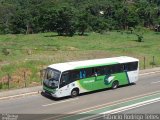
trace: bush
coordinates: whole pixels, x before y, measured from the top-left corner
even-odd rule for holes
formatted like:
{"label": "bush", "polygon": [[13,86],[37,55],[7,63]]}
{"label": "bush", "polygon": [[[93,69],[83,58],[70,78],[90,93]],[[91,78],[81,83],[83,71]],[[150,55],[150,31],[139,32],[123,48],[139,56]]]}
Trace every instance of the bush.
{"label": "bush", "polygon": [[12,52],[8,49],[7,48],[3,48],[2,51],[3,54],[7,56],[8,55]]}
{"label": "bush", "polygon": [[138,42],[142,42],[143,40],[143,36],[141,35],[137,35],[138,39]]}

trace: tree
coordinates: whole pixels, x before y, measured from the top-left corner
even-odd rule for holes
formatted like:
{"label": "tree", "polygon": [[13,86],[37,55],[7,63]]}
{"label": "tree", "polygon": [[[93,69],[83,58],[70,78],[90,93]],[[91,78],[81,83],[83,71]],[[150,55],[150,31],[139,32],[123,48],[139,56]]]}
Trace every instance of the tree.
{"label": "tree", "polygon": [[11,23],[10,25],[11,17],[14,15],[15,9],[14,5],[13,5],[6,3],[0,3],[0,33],[7,34],[7,33],[11,33],[10,27]]}
{"label": "tree", "polygon": [[54,7],[50,7],[48,8],[42,8],[40,11],[41,14],[40,15],[38,21],[39,23],[40,31],[44,32],[49,31],[56,31],[56,26],[57,28],[56,24],[57,16],[57,11]]}
{"label": "tree", "polygon": [[89,25],[88,26],[89,17],[88,13],[84,11],[85,12],[79,13],[78,18],[77,28],[80,35],[84,35],[84,32],[88,29]]}
{"label": "tree", "polygon": [[76,14],[75,10],[71,7],[67,6],[69,7],[66,6],[61,8],[57,11],[56,27],[56,30],[59,36],[60,35],[73,36],[76,31],[76,27],[75,29],[76,23]]}
{"label": "tree", "polygon": [[64,35],[71,36],[75,34],[76,30],[82,35],[84,34],[86,30],[91,31],[99,32],[100,33],[107,30],[127,30],[131,27],[135,28],[136,26],[140,26],[149,28],[153,30],[155,26],[159,25],[160,13],[160,0],[44,0],[0,0],[0,33],[6,34],[9,33],[13,33],[17,34],[22,33],[33,33],[52,31],[56,31],[60,35]]}
{"label": "tree", "polygon": [[39,30],[39,23],[38,19],[40,15],[40,10],[39,12],[40,7],[38,7],[42,4],[42,0],[25,0],[27,1],[19,0],[10,0],[12,1],[11,3],[15,5],[16,9],[15,13],[14,14],[11,19],[11,28],[13,32],[13,33],[17,34],[22,33],[26,34],[25,33],[29,34],[27,33],[39,32],[40,28]]}

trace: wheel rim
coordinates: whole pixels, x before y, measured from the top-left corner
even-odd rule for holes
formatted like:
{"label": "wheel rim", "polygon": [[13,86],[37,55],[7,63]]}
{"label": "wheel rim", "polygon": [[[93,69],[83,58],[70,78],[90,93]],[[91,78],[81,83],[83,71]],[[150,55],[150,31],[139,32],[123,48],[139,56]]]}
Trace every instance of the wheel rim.
{"label": "wheel rim", "polygon": [[113,88],[117,88],[117,84],[114,84]]}
{"label": "wheel rim", "polygon": [[115,89],[118,87],[118,83],[116,81],[115,83],[114,81],[113,86],[112,88]]}
{"label": "wheel rim", "polygon": [[77,91],[73,90],[75,91],[72,91],[72,96],[77,96]]}

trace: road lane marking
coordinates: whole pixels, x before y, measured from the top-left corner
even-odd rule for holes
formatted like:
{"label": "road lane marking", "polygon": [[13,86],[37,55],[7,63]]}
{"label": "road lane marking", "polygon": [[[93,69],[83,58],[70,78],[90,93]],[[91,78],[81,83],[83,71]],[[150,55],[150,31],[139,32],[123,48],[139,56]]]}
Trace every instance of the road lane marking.
{"label": "road lane marking", "polygon": [[150,83],[153,84],[160,83],[160,81],[157,81],[155,82]]}
{"label": "road lane marking", "polygon": [[132,101],[134,99],[138,99],[140,97],[153,96],[151,95],[159,94],[160,91],[156,91],[152,92],[140,95],[135,96],[128,98],[123,99],[112,102],[106,103],[99,105],[83,109],[68,113],[67,112],[68,116],[64,115],[60,115],[52,117],[50,117],[42,120],[49,120],[56,119],[56,120],[64,118],[73,116],[77,113],[84,112],[92,111],[98,109],[103,108],[107,106],[112,106],[110,105],[118,104],[120,102],[125,102]]}
{"label": "road lane marking", "polygon": [[160,73],[160,71],[157,71],[153,72],[149,72],[141,74],[139,74],[139,76],[143,76],[152,74],[159,73]]}
{"label": "road lane marking", "polygon": [[69,113],[69,114],[73,114],[85,111],[86,110],[91,110],[99,108],[97,107],[102,107],[108,105],[116,104],[117,103],[118,104],[120,102],[126,102],[127,100],[130,101],[132,100],[140,97],[151,96],[155,94],[159,94],[160,91],[155,91],[150,93],[149,93],[135,96],[128,98],[123,99],[112,102],[107,103],[95,106],[89,108],[83,109]]}
{"label": "road lane marking", "polygon": [[[152,95],[145,96],[138,98],[133,99],[120,102],[107,106],[108,107],[110,107],[114,105],[117,105],[129,102],[136,100],[141,99],[155,95],[157,94],[150,94]],[[94,110],[89,110],[91,111],[83,112],[82,111],[82,115],[84,113],[87,113],[92,111]],[[106,107],[105,105],[104,107],[98,108],[101,109],[102,109]],[[160,94],[159,92],[158,94]]]}
{"label": "road lane marking", "polygon": [[157,98],[145,101],[131,105],[123,107],[108,111],[101,113],[97,115],[90,116],[85,118],[79,119],[80,120],[85,120],[90,119],[94,120],[95,119],[103,117],[98,115],[112,114],[116,114],[124,111],[129,110],[140,107],[154,103],[159,102],[160,101],[160,97],[158,98]]}
{"label": "road lane marking", "polygon": [[38,92],[29,92],[31,93],[27,93],[15,95],[5,97],[1,97],[0,100],[8,99],[20,97],[30,95],[38,94]]}
{"label": "road lane marking", "polygon": [[58,102],[47,104],[41,106],[45,107],[53,105],[62,103],[67,102],[74,101],[80,98],[73,98],[75,99],[71,99]]}
{"label": "road lane marking", "polygon": [[157,94],[153,96],[149,96],[151,97],[145,96],[149,98],[145,98],[144,100],[144,97],[138,99],[134,99],[130,101],[122,102],[124,103],[115,104],[108,106],[102,108],[96,109],[93,110],[80,113],[77,115],[67,116],[60,119],[62,119],[67,120],[76,118],[77,119],[89,119],[91,117],[93,118],[98,116],[99,115],[103,113],[103,114],[106,113],[104,114],[110,113],[112,114],[113,112],[117,112],[123,109],[123,110],[126,109],[133,107],[139,106],[143,104],[143,105],[149,103],[151,103],[157,101],[157,102],[160,101],[160,96],[159,98],[160,92],[157,97]]}
{"label": "road lane marking", "polygon": [[128,108],[126,107],[125,109],[119,110],[114,112],[113,114],[121,112],[132,109],[143,106],[147,105],[158,102],[160,101],[160,97],[158,98],[146,101],[132,105],[128,106]]}

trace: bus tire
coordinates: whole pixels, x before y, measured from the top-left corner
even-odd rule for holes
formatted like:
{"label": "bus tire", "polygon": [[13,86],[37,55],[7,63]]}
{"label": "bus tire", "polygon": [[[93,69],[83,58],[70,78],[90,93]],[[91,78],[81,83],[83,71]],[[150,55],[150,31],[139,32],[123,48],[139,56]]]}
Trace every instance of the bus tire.
{"label": "bus tire", "polygon": [[74,98],[72,97],[77,97],[79,94],[79,90],[80,89],[76,88],[72,90],[71,93],[71,97]]}
{"label": "bus tire", "polygon": [[130,84],[132,85],[136,85],[136,83],[134,82],[132,83]]}
{"label": "bus tire", "polygon": [[114,81],[112,84],[112,89],[117,89],[119,85],[119,82],[118,81]]}

